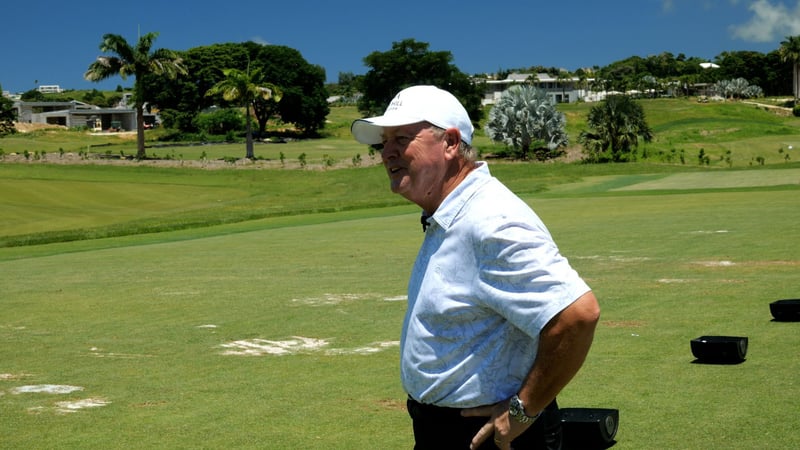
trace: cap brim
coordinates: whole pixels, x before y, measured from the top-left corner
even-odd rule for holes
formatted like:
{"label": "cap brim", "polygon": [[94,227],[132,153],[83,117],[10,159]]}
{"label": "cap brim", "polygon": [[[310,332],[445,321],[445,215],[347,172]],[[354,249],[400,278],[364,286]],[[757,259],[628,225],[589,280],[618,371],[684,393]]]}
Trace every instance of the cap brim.
{"label": "cap brim", "polygon": [[355,120],[351,126],[351,133],[357,141],[363,144],[370,145],[379,144],[383,142],[383,128],[388,127],[403,126],[426,121],[420,118],[395,115],[389,116],[380,116]]}

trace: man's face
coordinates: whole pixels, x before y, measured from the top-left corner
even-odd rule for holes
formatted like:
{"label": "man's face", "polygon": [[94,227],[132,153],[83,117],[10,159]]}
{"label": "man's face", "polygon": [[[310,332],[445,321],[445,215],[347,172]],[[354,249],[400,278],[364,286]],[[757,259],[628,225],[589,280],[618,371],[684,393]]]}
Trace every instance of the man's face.
{"label": "man's face", "polygon": [[390,181],[391,191],[396,193],[419,205],[427,211],[433,212],[442,199],[443,181],[447,172],[447,145],[446,140],[432,130],[430,124],[424,122],[405,126],[384,128],[381,156]]}

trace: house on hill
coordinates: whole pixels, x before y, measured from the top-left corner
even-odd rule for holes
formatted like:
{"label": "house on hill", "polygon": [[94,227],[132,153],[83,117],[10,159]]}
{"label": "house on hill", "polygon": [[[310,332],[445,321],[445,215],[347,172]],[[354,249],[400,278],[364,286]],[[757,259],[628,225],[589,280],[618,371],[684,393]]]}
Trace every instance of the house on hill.
{"label": "house on hill", "polygon": [[[93,130],[133,131],[137,129],[136,118],[136,111],[128,106],[126,101],[121,102],[116,108],[103,108],[74,100],[66,102],[34,102],[16,101],[14,106],[17,110],[17,121],[21,123],[37,123],[64,126],[68,128],[83,127]],[[153,114],[145,113],[145,123],[146,127],[154,125],[157,117]]]}
{"label": "house on hill", "polygon": [[503,92],[513,85],[522,84],[530,84],[545,92],[553,103],[573,103],[579,100],[585,100],[588,96],[587,86],[591,83],[592,79],[582,80],[577,77],[558,78],[546,73],[531,74],[527,73],[512,73],[502,80],[486,80],[482,82],[486,85],[482,105],[493,104],[499,99]]}
{"label": "house on hill", "polygon": [[41,93],[62,93],[63,89],[58,85],[41,85],[37,87],[37,91]]}

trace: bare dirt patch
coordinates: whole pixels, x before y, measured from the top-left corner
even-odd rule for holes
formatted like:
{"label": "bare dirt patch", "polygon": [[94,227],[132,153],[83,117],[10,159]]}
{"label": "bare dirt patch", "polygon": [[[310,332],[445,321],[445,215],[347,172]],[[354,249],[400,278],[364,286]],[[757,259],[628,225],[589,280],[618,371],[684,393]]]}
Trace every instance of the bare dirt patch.
{"label": "bare dirt patch", "polygon": [[[42,155],[4,154],[1,159],[2,163],[33,164],[86,165],[158,167],[169,168],[188,168],[214,170],[223,169],[297,169],[313,171],[326,171],[354,167],[351,160],[344,159],[330,164],[319,162],[308,162],[304,167],[297,161],[263,160],[259,159],[253,160],[242,158],[235,161],[229,161],[218,159],[195,160],[169,159],[146,159],[138,160],[117,155],[109,155],[98,153],[79,154],[68,152],[63,154],[49,153]],[[380,159],[364,158],[359,167],[365,167],[383,164]],[[131,138],[135,140],[135,135]]]}
{"label": "bare dirt patch", "polygon": [[378,401],[378,405],[383,408],[389,410],[395,410],[404,411],[407,409],[406,406],[405,401],[398,400],[394,399],[383,399]]}
{"label": "bare dirt patch", "polygon": [[65,126],[52,124],[32,123],[23,123],[15,122],[15,127],[18,132],[22,133],[26,133],[34,131],[50,129],[59,130],[64,130],[68,129]]}

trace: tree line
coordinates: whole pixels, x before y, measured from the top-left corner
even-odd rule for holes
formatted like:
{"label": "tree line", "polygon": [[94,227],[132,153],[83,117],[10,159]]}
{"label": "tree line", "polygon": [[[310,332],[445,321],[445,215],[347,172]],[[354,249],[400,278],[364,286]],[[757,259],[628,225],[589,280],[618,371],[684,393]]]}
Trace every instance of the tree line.
{"label": "tree line", "polygon": [[[216,106],[228,109],[246,106],[248,146],[247,156],[252,157],[249,120],[251,107],[256,123],[256,134],[264,135],[268,121],[274,119],[293,126],[301,135],[312,136],[322,129],[329,111],[328,98],[334,94],[355,105],[364,116],[380,114],[397,91],[413,84],[433,84],[449,90],[460,99],[476,125],[483,119],[481,79],[489,75],[467,75],[454,66],[452,54],[447,51],[431,51],[428,44],[411,39],[394,42],[390,51],[372,52],[363,59],[369,70],[363,75],[340,73],[338,83],[326,85],[324,68],[308,63],[297,50],[284,46],[262,45],[251,42],[214,44],[181,52],[151,48],[158,33],[148,33],[132,46],[119,35],[106,34],[99,49],[113,55],[102,55],[90,65],[84,77],[91,80],[100,80],[115,75],[134,77],[134,101],[140,114],[144,105],[158,109],[165,126],[184,132],[195,132],[204,122],[198,119]],[[770,96],[797,94],[797,71],[800,60],[800,37],[787,37],[780,48],[766,54],[750,51],[723,52],[712,61],[667,52],[647,57],[633,56],[606,66],[580,69],[574,72],[538,66],[499,71],[494,77],[501,78],[513,71],[534,73],[545,72],[563,79],[577,77],[590,89],[626,91],[631,89],[677,87],[678,93],[698,84],[718,84],[728,79],[758,87],[757,92]],[[562,140],[555,131],[560,120],[557,114],[542,118],[538,129],[549,129],[545,155],[553,153],[554,143]],[[144,155],[143,134],[139,140],[139,157]],[[218,125],[226,120],[223,116],[214,118]],[[533,94],[534,103],[544,101]],[[257,95],[266,89],[271,95]],[[532,142],[523,140],[527,149]]]}

